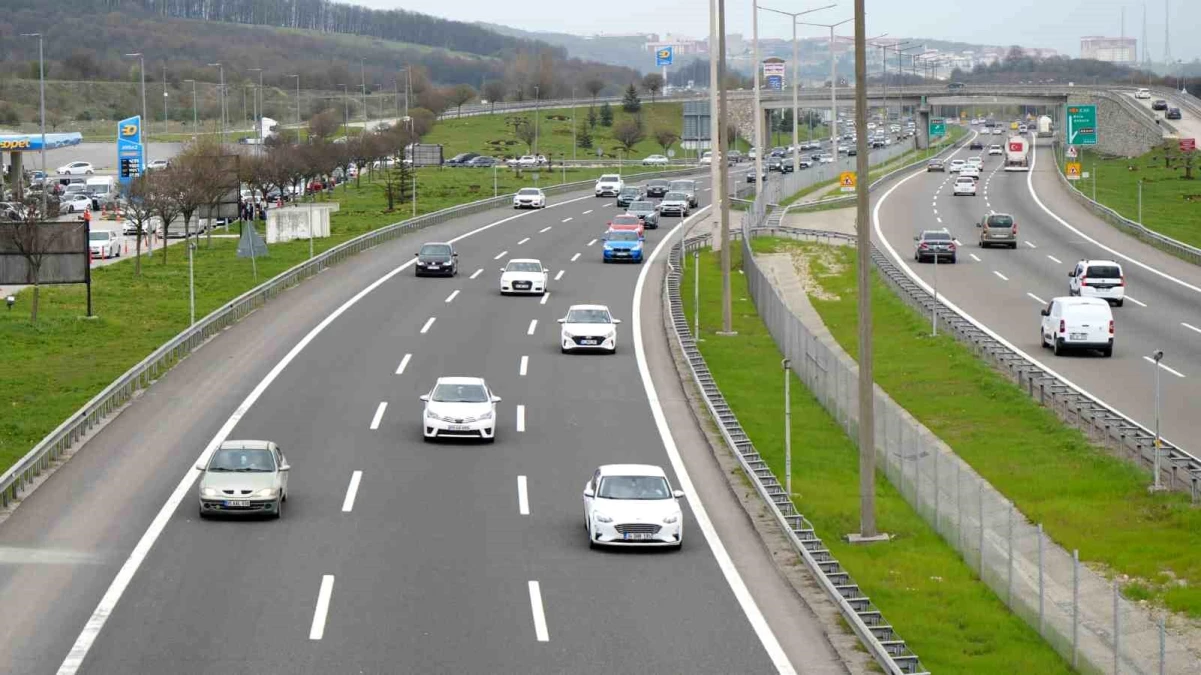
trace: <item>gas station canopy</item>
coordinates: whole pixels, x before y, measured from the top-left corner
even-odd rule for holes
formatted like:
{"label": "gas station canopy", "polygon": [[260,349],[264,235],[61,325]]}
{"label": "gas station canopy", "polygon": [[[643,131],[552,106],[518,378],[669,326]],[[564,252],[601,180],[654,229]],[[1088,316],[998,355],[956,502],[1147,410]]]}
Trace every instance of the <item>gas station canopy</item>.
{"label": "gas station canopy", "polygon": [[[42,141],[43,137],[40,133],[36,134],[6,134],[0,133],[0,152],[24,152],[39,151],[43,149]],[[82,142],[82,135],[76,131],[69,133],[51,133],[45,134],[45,150],[78,145]]]}

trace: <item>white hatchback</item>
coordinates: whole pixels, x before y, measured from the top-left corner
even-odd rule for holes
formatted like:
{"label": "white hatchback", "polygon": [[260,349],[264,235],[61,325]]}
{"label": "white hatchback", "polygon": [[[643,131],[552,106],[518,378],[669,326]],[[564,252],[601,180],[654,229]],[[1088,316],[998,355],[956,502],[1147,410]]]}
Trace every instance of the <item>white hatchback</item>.
{"label": "white hatchback", "polygon": [[988,153],[990,156],[995,155],[1003,155],[1003,150],[1001,145],[997,144],[991,144],[988,150]]}
{"label": "white hatchback", "polygon": [[1109,260],[1081,260],[1069,273],[1069,293],[1074,296],[1102,298],[1120,308],[1123,304],[1126,284],[1123,267],[1118,262]]}
{"label": "white hatchback", "polygon": [[615,353],[617,349],[617,326],[621,320],[613,318],[607,305],[571,305],[565,317],[558,320],[561,325],[560,347],[562,352],[598,350]]}
{"label": "white hatchback", "polygon": [[590,549],[602,545],[627,545],[669,547],[677,550],[682,548],[683,516],[679,501],[685,496],[682,491],[672,489],[663,469],[657,466],[633,464],[611,464],[598,467],[583,489],[584,517]]}
{"label": "white hatchback", "polygon": [[548,291],[548,272],[537,259],[511,259],[505,267],[501,269],[500,289],[501,295],[514,294],[533,294],[542,295]]}

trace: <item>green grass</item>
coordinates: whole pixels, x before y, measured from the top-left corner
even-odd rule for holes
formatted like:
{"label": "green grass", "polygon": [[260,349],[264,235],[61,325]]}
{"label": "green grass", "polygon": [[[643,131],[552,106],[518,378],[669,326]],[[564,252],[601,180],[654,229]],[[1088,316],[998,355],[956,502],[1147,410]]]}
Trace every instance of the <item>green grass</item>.
{"label": "green grass", "polygon": [[[840,537],[858,530],[858,455],[855,445],[794,375],[792,382],[793,491],[798,508],[813,523],[822,540],[932,672],[987,674],[1071,672],[1065,663],[1038,635],[1007,608],[958,556],[909,506],[880,472],[876,480],[879,529],[896,537],[890,543],[864,546],[846,544]],[[754,444],[778,477],[783,475],[783,434],[780,409],[784,389],[779,367],[781,355],[750,301],[743,274],[732,274],[735,337],[715,336],[721,322],[719,256],[707,251],[701,256],[701,350],[717,383]],[[692,298],[692,269],[683,275],[682,297]],[[736,270],[740,264],[741,246],[732,250]],[[691,318],[692,301],[683,303]]]}
{"label": "green grass", "polygon": [[[161,253],[152,260],[143,258],[142,277],[135,277],[132,259],[93,270],[93,296],[97,320],[80,320],[85,313],[85,292],[83,286],[51,286],[41,288],[38,323],[28,321],[33,290],[19,291],[14,309],[0,313],[0,404],[6,412],[0,419],[0,473],[116,378],[187,326],[188,316],[187,267],[183,248],[173,246],[168,249],[168,264],[161,264]],[[203,316],[255,285],[249,260],[235,258],[235,240],[214,239],[211,250],[202,243],[195,257],[197,317]],[[366,232],[410,217],[410,203],[398,204],[395,212],[387,213],[379,186],[364,178],[360,187],[337,188],[331,198],[340,203],[340,211],[331,215],[331,237],[313,242],[317,253]],[[492,196],[492,171],[467,169],[421,169],[418,175],[418,213],[424,213]],[[308,257],[308,241],[270,245],[270,256],[257,261],[260,283]],[[521,175],[507,169],[496,171],[501,195],[535,183],[529,171]],[[567,181],[595,178],[605,169],[568,169]],[[561,182],[561,172],[542,172],[537,183],[544,187]]]}
{"label": "green grass", "polygon": [[[1090,150],[1081,153],[1082,170],[1090,172],[1090,178],[1077,181],[1075,186],[1091,198],[1094,193],[1094,176],[1096,200],[1134,221],[1139,221],[1138,194],[1138,181],[1143,180],[1142,209],[1143,223],[1146,227],[1179,241],[1195,246],[1201,246],[1201,154],[1194,153],[1193,181],[1184,179],[1184,168],[1165,169],[1163,149],[1156,149],[1132,159],[1107,157]],[[1174,167],[1180,167],[1179,153],[1174,151]]]}
{"label": "green grass", "polygon": [[[1134,600],[1145,598],[1196,619],[1201,615],[1201,510],[1191,507],[1187,495],[1176,493],[1148,495],[1148,473],[1090,444],[1083,434],[1065,424],[950,336],[931,337],[928,317],[920,316],[873,276],[874,364],[876,382],[895,400],[944,441],[1031,520],[1042,523],[1050,537],[1068,550],[1078,549],[1083,562],[1132,577],[1135,583],[1124,590]],[[845,246],[827,249],[839,266],[837,271],[813,262],[816,280],[839,300],[810,299],[839,343],[853,356],[858,354],[855,251]],[[812,256],[819,246],[789,240],[755,239],[755,250],[793,250]]]}

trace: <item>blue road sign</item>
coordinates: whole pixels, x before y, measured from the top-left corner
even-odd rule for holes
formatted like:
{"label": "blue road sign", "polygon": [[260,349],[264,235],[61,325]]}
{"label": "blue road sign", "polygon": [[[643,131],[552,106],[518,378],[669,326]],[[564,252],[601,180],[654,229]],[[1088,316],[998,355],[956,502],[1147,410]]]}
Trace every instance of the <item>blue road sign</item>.
{"label": "blue road sign", "polygon": [[656,53],[656,66],[659,67],[668,66],[672,65],[674,48],[671,46],[666,46],[658,49]]}
{"label": "blue road sign", "polygon": [[769,90],[779,91],[783,89],[783,77],[779,75],[768,75],[766,78],[766,85]]}

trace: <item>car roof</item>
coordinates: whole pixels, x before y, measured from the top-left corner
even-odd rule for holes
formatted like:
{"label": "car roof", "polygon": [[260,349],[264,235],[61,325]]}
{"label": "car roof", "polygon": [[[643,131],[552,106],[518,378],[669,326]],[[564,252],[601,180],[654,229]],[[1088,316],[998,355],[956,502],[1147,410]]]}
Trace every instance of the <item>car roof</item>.
{"label": "car roof", "polygon": [[667,477],[664,471],[660,466],[641,464],[611,464],[598,467],[602,476],[623,475],[648,476]]}
{"label": "car roof", "polygon": [[449,246],[454,247],[450,242],[438,241],[431,241],[429,242],[422,243],[422,247],[427,246],[434,245]]}
{"label": "car roof", "polygon": [[1053,297],[1052,302],[1060,303],[1071,306],[1102,306],[1109,308],[1109,302],[1105,299],[1094,297],[1066,296]]}
{"label": "car roof", "polygon": [[1084,260],[1079,261],[1087,266],[1098,265],[1110,265],[1120,267],[1122,266],[1118,261],[1103,259],[1084,259]]}
{"label": "car roof", "polygon": [[608,311],[609,309],[606,305],[594,304],[577,304],[575,305],[571,305],[568,309],[569,312],[573,310],[592,310],[596,309]]}
{"label": "car roof", "polygon": [[227,440],[222,442],[218,449],[220,450],[231,449],[269,449],[275,445],[273,442],[264,440]]}
{"label": "car roof", "polygon": [[510,263],[536,263],[541,264],[539,259],[525,258],[513,258],[508,261]]}
{"label": "car roof", "polygon": [[477,377],[455,376],[445,376],[437,378],[435,385],[447,384],[456,385],[470,385],[472,384],[485,385],[485,379]]}

